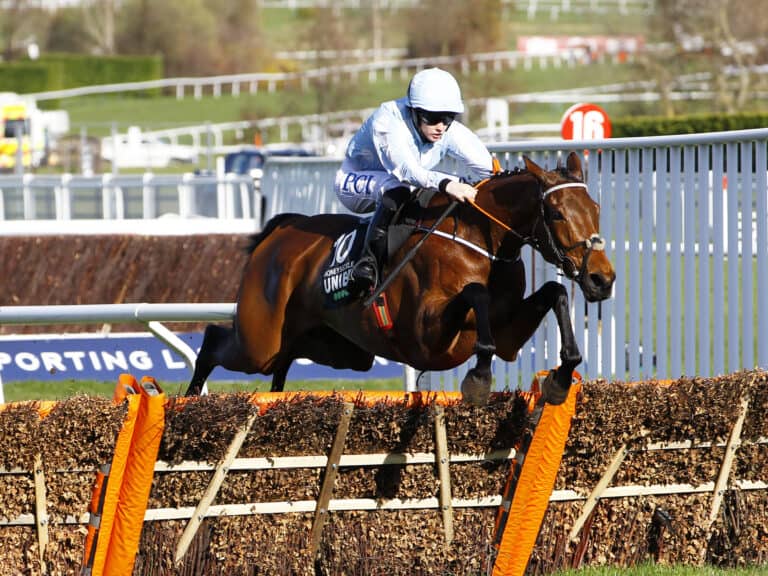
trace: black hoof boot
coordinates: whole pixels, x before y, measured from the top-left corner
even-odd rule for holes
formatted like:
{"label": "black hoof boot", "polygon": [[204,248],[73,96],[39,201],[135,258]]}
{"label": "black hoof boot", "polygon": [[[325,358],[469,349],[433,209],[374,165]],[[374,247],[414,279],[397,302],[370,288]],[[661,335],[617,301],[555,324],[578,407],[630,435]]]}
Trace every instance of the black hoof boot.
{"label": "black hoof boot", "polygon": [[564,403],[568,396],[569,388],[563,388],[559,383],[557,377],[557,370],[550,370],[550,371],[544,380],[541,384],[541,389],[542,399],[547,403],[553,405],[560,405]]}

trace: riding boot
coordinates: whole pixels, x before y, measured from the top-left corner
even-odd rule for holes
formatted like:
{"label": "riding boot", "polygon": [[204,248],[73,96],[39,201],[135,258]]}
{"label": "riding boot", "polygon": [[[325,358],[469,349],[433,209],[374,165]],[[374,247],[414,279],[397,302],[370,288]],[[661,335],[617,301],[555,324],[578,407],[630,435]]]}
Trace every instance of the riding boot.
{"label": "riding boot", "polygon": [[351,273],[349,286],[352,293],[358,295],[364,295],[378,284],[380,268],[386,256],[387,246],[387,229],[400,206],[410,195],[410,189],[402,187],[386,191],[372,216],[368,226],[361,255]]}

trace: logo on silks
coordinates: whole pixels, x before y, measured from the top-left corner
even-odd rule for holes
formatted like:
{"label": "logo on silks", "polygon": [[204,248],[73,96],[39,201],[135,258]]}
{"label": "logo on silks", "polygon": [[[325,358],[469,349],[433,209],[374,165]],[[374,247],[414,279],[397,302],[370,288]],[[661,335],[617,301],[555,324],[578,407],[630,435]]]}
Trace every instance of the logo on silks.
{"label": "logo on silks", "polygon": [[353,258],[362,249],[359,245],[364,237],[364,233],[358,234],[359,228],[342,235],[334,241],[331,257],[322,276],[322,282],[323,290],[327,297],[326,304],[330,306],[341,303],[349,295],[348,286],[352,270],[356,262]]}

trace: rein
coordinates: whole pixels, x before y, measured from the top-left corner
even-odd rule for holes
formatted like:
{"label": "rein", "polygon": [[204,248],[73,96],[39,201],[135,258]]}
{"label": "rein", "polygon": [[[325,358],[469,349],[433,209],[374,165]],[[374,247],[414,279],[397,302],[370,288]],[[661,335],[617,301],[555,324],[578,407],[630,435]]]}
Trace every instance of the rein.
{"label": "rein", "polygon": [[410,261],[421,246],[430,235],[436,232],[439,226],[451,213],[456,207],[458,203],[456,200],[452,200],[438,218],[426,232],[424,236],[415,244],[384,280],[363,303],[364,308],[369,307],[389,285],[399,273],[406,264]]}
{"label": "rein", "polygon": [[[576,278],[582,277],[586,271],[587,263],[592,250],[600,251],[605,249],[605,239],[596,234],[575,243],[568,247],[560,248],[552,233],[544,212],[544,199],[553,192],[562,189],[573,187],[581,187],[587,190],[587,184],[580,182],[567,182],[552,186],[543,191],[541,195],[541,208],[539,217],[534,225],[534,230],[543,221],[547,242],[547,246],[555,256],[560,266],[567,275]],[[490,220],[517,237],[525,244],[529,244],[535,249],[540,250],[542,244],[534,237],[527,237],[520,234],[492,214],[481,207],[476,202],[469,200],[469,204]],[[582,246],[586,250],[580,266],[578,270],[567,253]],[[468,241],[444,234],[443,237],[448,237],[486,255],[492,260],[497,259],[493,255],[469,243]],[[569,272],[565,271],[567,266]]]}
{"label": "rein", "polygon": [[513,229],[506,224],[481,207],[473,200],[468,200],[468,203],[474,207],[478,211],[495,223],[503,228],[507,231],[511,232],[516,233]]}

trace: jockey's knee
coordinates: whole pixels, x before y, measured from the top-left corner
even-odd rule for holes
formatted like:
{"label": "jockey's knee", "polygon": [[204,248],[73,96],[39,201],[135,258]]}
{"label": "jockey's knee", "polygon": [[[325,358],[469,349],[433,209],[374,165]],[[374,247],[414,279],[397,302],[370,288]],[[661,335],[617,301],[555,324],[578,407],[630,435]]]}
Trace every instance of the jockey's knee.
{"label": "jockey's knee", "polygon": [[382,195],[381,203],[385,206],[384,207],[392,211],[396,210],[406,202],[411,196],[411,192],[410,188],[403,186],[386,190]]}

